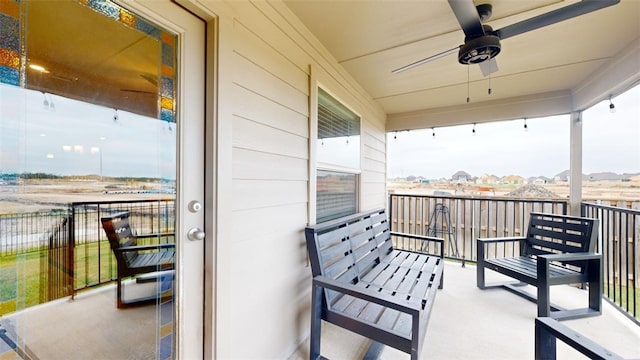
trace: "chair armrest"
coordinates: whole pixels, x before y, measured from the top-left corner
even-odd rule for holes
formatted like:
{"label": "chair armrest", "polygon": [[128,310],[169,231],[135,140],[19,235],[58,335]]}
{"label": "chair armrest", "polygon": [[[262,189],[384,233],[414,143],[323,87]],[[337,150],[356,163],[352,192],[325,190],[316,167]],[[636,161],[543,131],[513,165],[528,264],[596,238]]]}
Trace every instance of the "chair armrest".
{"label": "chair armrest", "polygon": [[444,240],[443,238],[413,234],[394,232],[390,232],[391,237],[392,236],[396,236],[416,239],[425,242],[434,242],[439,244],[440,246],[440,254],[439,256],[443,258],[444,256]]}
{"label": "chair armrest", "polygon": [[580,252],[576,253],[566,253],[552,254],[538,255],[539,258],[543,258],[549,261],[560,261],[564,262],[571,261],[585,261],[593,260],[602,259],[602,255],[597,253],[585,252]]}
{"label": "chair armrest", "polygon": [[116,250],[120,252],[130,252],[134,251],[153,250],[175,248],[175,244],[154,244],[150,245],[139,245],[133,246],[121,247],[117,249]]}
{"label": "chair armrest", "polygon": [[156,233],[150,234],[136,235],[135,237],[140,239],[141,238],[154,238],[171,237],[175,237],[175,233],[171,232],[172,233]]}
{"label": "chair armrest", "polygon": [[355,285],[342,283],[321,275],[319,275],[313,278],[313,285],[345,294],[386,307],[394,309],[412,316],[419,316],[422,309],[421,304],[395,298],[383,292],[379,292],[364,288],[355,287]]}
{"label": "chair armrest", "polygon": [[477,238],[477,242],[480,243],[493,243],[512,242],[521,242],[526,240],[526,237],[497,237],[495,238]]}

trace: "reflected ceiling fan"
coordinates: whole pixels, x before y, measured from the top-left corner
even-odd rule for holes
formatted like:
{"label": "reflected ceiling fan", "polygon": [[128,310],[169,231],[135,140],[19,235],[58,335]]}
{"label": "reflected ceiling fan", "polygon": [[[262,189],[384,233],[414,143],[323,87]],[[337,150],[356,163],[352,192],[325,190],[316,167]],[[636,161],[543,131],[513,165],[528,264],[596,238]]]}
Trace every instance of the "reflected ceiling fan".
{"label": "reflected ceiling fan", "polygon": [[393,70],[392,73],[399,73],[429,62],[449,55],[458,52],[458,62],[467,65],[479,64],[484,76],[488,76],[498,70],[495,58],[501,51],[500,41],[527,32],[572,18],[619,3],[620,0],[584,0],[507,26],[494,31],[490,26],[482,24],[492,16],[492,4],[482,4],[475,6],[472,0],[448,0],[449,4],[453,11],[465,35],[464,44],[451,49],[417,61]]}

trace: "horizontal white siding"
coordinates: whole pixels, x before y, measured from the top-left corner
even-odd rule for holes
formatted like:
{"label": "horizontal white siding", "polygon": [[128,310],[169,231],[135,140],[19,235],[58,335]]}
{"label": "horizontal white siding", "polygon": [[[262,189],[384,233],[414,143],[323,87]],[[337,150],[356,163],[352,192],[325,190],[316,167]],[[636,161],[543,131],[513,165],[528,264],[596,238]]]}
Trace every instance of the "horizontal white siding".
{"label": "horizontal white siding", "polygon": [[[220,184],[217,191],[223,194],[217,208],[218,236],[216,240],[216,325],[215,354],[217,358],[267,359],[287,357],[309,333],[310,279],[303,229],[309,223],[308,202],[315,194],[309,194],[309,175],[316,166],[310,163],[310,119],[311,67],[325,73],[330,89],[346,95],[349,107],[356,109],[362,118],[363,142],[361,189],[363,210],[385,205],[386,149],[384,132],[386,116],[380,108],[308,32],[280,1],[227,1],[220,20],[223,25],[218,36],[221,46],[220,55],[228,65],[217,70],[226,81],[218,84],[218,98],[230,100],[218,105],[218,174],[214,174]],[[211,7],[222,5],[211,1]]]}

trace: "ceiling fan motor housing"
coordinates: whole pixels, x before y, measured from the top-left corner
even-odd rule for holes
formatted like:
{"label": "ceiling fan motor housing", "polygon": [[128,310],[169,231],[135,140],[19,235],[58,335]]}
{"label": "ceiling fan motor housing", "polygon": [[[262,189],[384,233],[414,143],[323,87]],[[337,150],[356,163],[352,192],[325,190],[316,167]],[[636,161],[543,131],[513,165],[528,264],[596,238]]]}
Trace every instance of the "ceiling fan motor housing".
{"label": "ceiling fan motor housing", "polygon": [[495,33],[491,27],[487,25],[483,25],[485,34],[469,39],[465,39],[465,43],[460,48],[458,55],[458,62],[466,65],[477,64],[493,58],[500,53],[501,49],[500,38]]}

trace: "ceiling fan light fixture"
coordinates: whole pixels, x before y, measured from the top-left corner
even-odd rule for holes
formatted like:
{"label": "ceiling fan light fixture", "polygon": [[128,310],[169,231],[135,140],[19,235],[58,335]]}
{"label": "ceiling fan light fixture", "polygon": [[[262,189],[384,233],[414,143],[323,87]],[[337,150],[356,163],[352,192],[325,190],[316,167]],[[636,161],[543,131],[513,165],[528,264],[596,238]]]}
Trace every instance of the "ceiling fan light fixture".
{"label": "ceiling fan light fixture", "polygon": [[464,65],[469,65],[478,64],[491,59],[498,55],[501,50],[500,40],[498,36],[492,34],[488,34],[465,41],[465,44],[461,46],[458,55],[458,62]]}

